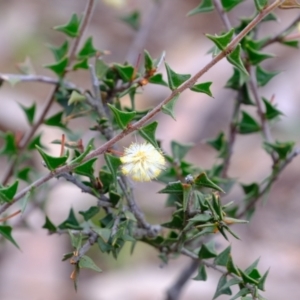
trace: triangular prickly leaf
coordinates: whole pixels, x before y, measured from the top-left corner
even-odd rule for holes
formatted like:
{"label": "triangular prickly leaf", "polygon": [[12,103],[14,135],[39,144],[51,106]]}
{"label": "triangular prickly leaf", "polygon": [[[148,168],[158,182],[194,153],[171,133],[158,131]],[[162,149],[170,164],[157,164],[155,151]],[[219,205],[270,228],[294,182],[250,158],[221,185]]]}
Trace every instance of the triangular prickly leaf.
{"label": "triangular prickly leaf", "polygon": [[281,115],[283,115],[284,114],[280,111],[266,99],[264,98],[262,98],[263,101],[265,105],[265,113],[264,115],[266,119],[271,120]]}
{"label": "triangular prickly leaf", "polygon": [[134,75],[135,71],[134,72],[134,67],[130,65],[126,65],[114,64],[114,66],[118,72],[118,73],[123,81],[125,82],[129,82],[133,80]]}
{"label": "triangular prickly leaf", "polygon": [[138,130],[139,134],[147,141],[152,144],[155,148],[159,148],[159,147],[156,140],[155,135],[156,130],[158,125],[158,122],[156,121],[153,122],[139,129]]}
{"label": "triangular prickly leaf", "polygon": [[84,255],[80,258],[79,263],[79,268],[86,268],[91,269],[97,272],[102,272],[102,271],[94,262],[91,258],[85,255]]}
{"label": "triangular prickly leaf", "polygon": [[258,265],[260,258],[257,259],[248,267],[243,271],[247,274],[250,274]]}
{"label": "triangular prickly leaf", "polygon": [[207,176],[206,173],[202,173],[196,177],[194,181],[194,185],[197,187],[201,188],[204,187],[211,188],[224,193],[223,189],[221,188],[210,180]]}
{"label": "triangular prickly leaf", "polygon": [[224,11],[229,11],[239,4],[245,0],[221,0],[221,3],[223,7]]}
{"label": "triangular prickly leaf", "polygon": [[229,257],[231,253],[231,246],[229,246],[219,254],[218,255],[214,260],[214,264],[223,266],[227,266],[227,265],[229,258]]}
{"label": "triangular prickly leaf", "polygon": [[0,235],[1,235],[19,249],[20,249],[18,245],[14,239],[13,240],[12,233],[12,228],[10,226],[4,225],[2,226],[0,226]]}
{"label": "triangular prickly leaf", "polygon": [[77,56],[79,59],[83,59],[83,58],[95,56],[97,52],[97,50],[93,45],[93,39],[92,37],[88,37],[84,44],[78,53]]}
{"label": "triangular prickly leaf", "polygon": [[36,144],[36,148],[42,157],[48,169],[52,171],[59,167],[60,166],[65,164],[68,158],[67,154],[66,156],[54,157],[49,155],[44,152],[42,148],[41,148],[37,145]]}
{"label": "triangular prickly leaf", "polygon": [[130,122],[131,121],[132,121],[136,114],[136,112],[135,111],[129,112],[123,111],[118,109],[114,106],[110,104],[107,104],[112,112],[114,116],[116,121],[120,128],[124,130]]}
{"label": "triangular prickly leaf", "polygon": [[227,267],[228,272],[232,273],[240,277],[240,274],[238,269],[234,263],[232,259],[231,255],[229,255],[227,264],[226,268]]}
{"label": "triangular prickly leaf", "polygon": [[44,119],[44,124],[50,126],[56,126],[61,128],[65,128],[65,126],[62,122],[62,117],[64,113],[63,111],[61,112],[59,112],[45,120]]}
{"label": "triangular prickly leaf", "polygon": [[22,180],[28,183],[30,182],[30,172],[33,170],[29,167],[24,167],[26,168],[22,168],[18,171],[16,176],[17,178]]}
{"label": "triangular prickly leaf", "polygon": [[286,40],[280,41],[281,44],[287,46],[298,49],[299,47],[299,41],[297,40]]}
{"label": "triangular prickly leaf", "polygon": [[103,60],[99,58],[99,59],[96,60],[95,67],[95,71],[98,79],[104,79],[105,76],[109,68],[109,67]]}
{"label": "triangular prickly leaf", "polygon": [[247,80],[247,77],[244,72],[242,72],[238,69],[237,68],[233,68],[234,72],[232,76],[227,82],[225,86],[226,88],[230,88],[234,90],[238,90],[244,85]]}
{"label": "triangular prickly leaf", "polygon": [[206,37],[207,37],[214,42],[214,43],[220,50],[224,50],[230,42],[232,38],[234,33],[234,29],[232,27],[232,29],[224,34],[219,36],[215,35],[215,36],[207,34],[206,33]]}
{"label": "triangular prickly leaf", "polygon": [[41,139],[42,134],[38,134],[37,136],[33,137],[33,138],[30,142],[27,147],[27,149],[32,150],[36,149],[36,145],[42,148],[42,149],[46,149],[46,148],[43,144],[42,146]]}
{"label": "triangular prickly leaf", "polygon": [[93,147],[91,143],[89,143],[86,148],[84,152],[82,153],[77,157],[73,160],[72,159],[71,164],[80,163],[92,149]]}
{"label": "triangular prickly leaf", "polygon": [[48,46],[52,52],[56,62],[60,61],[61,59],[67,55],[69,47],[69,43],[66,39],[65,41],[61,46],[57,47],[55,47],[51,45]]}
{"label": "triangular prickly leaf", "polygon": [[242,103],[242,104],[249,105],[255,105],[250,94],[248,85],[246,84],[244,84],[240,89],[240,93],[238,93],[238,99],[236,99]]}
{"label": "triangular prickly leaf", "polygon": [[200,281],[206,281],[207,279],[207,275],[206,271],[205,266],[204,264],[201,264],[198,269],[198,275],[197,273],[196,277],[193,278],[193,280]]}
{"label": "triangular prickly leaf", "polygon": [[206,94],[212,97],[212,94],[210,90],[210,85],[211,87],[212,82],[203,82],[205,83],[196,84],[192,87],[189,89],[195,92],[205,93]]}
{"label": "triangular prickly leaf", "polygon": [[98,158],[93,158],[85,162],[79,166],[73,169],[73,171],[77,174],[89,177],[93,177],[94,170],[93,165],[97,159]]}
{"label": "triangular prickly leaf", "polygon": [[192,144],[181,144],[175,141],[171,141],[171,149],[173,158],[178,161],[178,162],[182,160],[187,153],[193,146]]}
{"label": "triangular prickly leaf", "polygon": [[265,291],[265,287],[263,286],[265,286],[265,282],[267,278],[269,271],[270,270],[267,270],[264,275],[263,275],[259,281],[257,286],[258,288],[259,289],[263,291]]}
{"label": "triangular prickly leaf", "polygon": [[235,297],[230,298],[230,300],[241,299],[243,298],[239,298],[245,296],[250,293],[250,290],[247,288],[243,288],[235,295],[233,296]]}
{"label": "triangular prickly leaf", "polygon": [[224,132],[220,132],[218,136],[215,139],[209,140],[208,139],[206,143],[208,144],[216,150],[219,151],[223,150],[226,145],[227,144],[226,139]]}
{"label": "triangular prickly leaf", "polygon": [[182,194],[183,192],[183,187],[181,182],[179,181],[175,182],[172,182],[168,183],[168,185],[163,189],[158,192],[158,193],[169,194]]}
{"label": "triangular prickly leaf", "polygon": [[114,156],[110,154],[105,154],[104,157],[107,165],[113,176],[113,178],[116,184],[117,176],[117,175],[119,167],[122,163],[119,157]]}
{"label": "triangular prickly leaf", "polygon": [[268,0],[254,0],[257,11],[261,11],[268,3]]}
{"label": "triangular prickly leaf", "polygon": [[216,291],[214,295],[213,300],[217,298],[219,296],[223,294],[226,295],[232,295],[232,293],[229,287],[223,288],[226,285],[227,281],[226,275],[222,275],[219,280],[216,290]]}
{"label": "triangular prickly leaf", "polygon": [[46,215],[46,219],[44,225],[41,227],[46,229],[51,233],[52,233],[56,232],[57,228],[56,227],[50,220]]}
{"label": "triangular prickly leaf", "polygon": [[244,282],[244,283],[248,283],[257,285],[258,283],[258,281],[252,278],[247,274],[241,270],[239,269],[240,274]]}
{"label": "triangular prickly leaf", "polygon": [[269,72],[264,69],[259,65],[256,68],[256,74],[257,82],[259,86],[264,86],[275,76],[280,72]]}
{"label": "triangular prickly leaf", "polygon": [[73,90],[68,101],[68,105],[73,105],[71,104],[77,105],[75,104],[81,103],[86,101],[86,97],[83,95],[74,90]]}
{"label": "triangular prickly leaf", "polygon": [[248,56],[249,61],[252,65],[256,65],[265,60],[266,59],[274,57],[274,55],[266,53],[259,51],[258,51],[254,49],[248,45],[247,44],[246,49]]}
{"label": "triangular prickly leaf", "polygon": [[65,57],[53,64],[45,65],[44,67],[49,69],[53,71],[56,75],[60,77],[64,74],[66,69],[68,65],[68,57]]}
{"label": "triangular prickly leaf", "polygon": [[3,202],[11,202],[13,199],[17,191],[18,187],[18,181],[15,181],[12,185],[5,187],[1,187],[0,190],[0,201]]}
{"label": "triangular prickly leaf", "polygon": [[75,216],[73,209],[71,208],[67,219],[58,226],[59,229],[69,229],[80,230],[82,229],[79,224]]}
{"label": "triangular prickly leaf", "polygon": [[214,6],[212,0],[202,0],[200,4],[195,8],[188,12],[187,16],[191,16],[196,14],[201,13],[209,12],[214,10]]}
{"label": "triangular prickly leaf", "polygon": [[88,58],[85,58],[81,60],[74,64],[72,67],[73,70],[81,69],[85,69],[85,70],[89,69],[88,60]]}
{"label": "triangular prickly leaf", "polygon": [[140,26],[140,18],[141,20],[140,12],[136,10],[132,12],[122,17],[121,16],[121,20],[131,27],[131,28],[135,30],[139,30]]}
{"label": "triangular prickly leaf", "polygon": [[273,151],[277,153],[279,157],[279,159],[284,160],[286,159],[289,153],[293,150],[295,143],[296,142],[280,142],[276,141],[275,143],[269,143],[265,142],[264,145],[265,145],[265,149],[269,152],[271,152]]}
{"label": "triangular prickly leaf", "polygon": [[259,193],[259,185],[256,183],[251,183],[253,184],[245,185],[241,184],[242,187],[245,194],[249,198],[258,197]]}
{"label": "triangular prickly leaf", "polygon": [[163,79],[163,75],[161,73],[157,73],[159,74],[156,74],[152,76],[148,79],[149,81],[149,83],[162,85],[168,87],[168,85]]}
{"label": "triangular prickly leaf", "polygon": [[20,105],[26,116],[28,122],[31,126],[33,124],[36,108],[36,103],[35,103],[30,106],[31,107],[26,107],[20,104]]}
{"label": "triangular prickly leaf", "polygon": [[99,213],[100,209],[98,206],[92,206],[86,211],[79,211],[79,214],[81,214],[86,222],[87,221],[89,220]]}
{"label": "triangular prickly leaf", "polygon": [[241,46],[239,43],[236,48],[229,54],[226,57],[229,63],[230,63],[235,67],[241,71],[245,76],[247,76],[249,75],[243,64],[241,57]]}
{"label": "triangular prickly leaf", "polygon": [[12,132],[8,131],[7,132],[3,134],[0,131],[0,137],[4,139],[4,144],[2,148],[0,150],[0,154],[11,156],[17,154],[18,149],[16,140],[15,136]]}
{"label": "triangular prickly leaf", "polygon": [[144,50],[144,66],[146,71],[149,72],[153,72],[154,66],[154,62],[152,58],[147,50]]}
{"label": "triangular prickly leaf", "polygon": [[162,112],[170,116],[176,121],[174,113],[174,109],[177,101],[179,99],[179,95],[181,94],[177,93],[168,103],[162,106]]}
{"label": "triangular prickly leaf", "polygon": [[215,242],[213,241],[211,241],[207,243],[202,245],[200,250],[198,256],[200,259],[206,259],[213,258],[217,256],[217,254],[215,250]]}
{"label": "triangular prickly leaf", "polygon": [[298,0],[285,0],[280,6],[279,4],[279,8],[285,9],[300,8],[300,4]]}
{"label": "triangular prickly leaf", "polygon": [[54,27],[55,30],[60,31],[64,33],[70,37],[75,37],[78,35],[79,31],[80,24],[80,20],[77,15],[76,13],[72,14],[71,18],[67,24],[62,25]]}
{"label": "triangular prickly leaf", "polygon": [[179,74],[175,72],[171,69],[167,63],[165,63],[165,65],[167,73],[168,80],[168,84],[171,90],[173,90],[177,88],[183,83],[188,80],[191,76],[190,74]]}
{"label": "triangular prickly leaf", "polygon": [[260,131],[261,127],[260,126],[249,114],[244,111],[242,111],[242,119],[238,125],[239,133],[243,134],[247,134],[256,132]]}

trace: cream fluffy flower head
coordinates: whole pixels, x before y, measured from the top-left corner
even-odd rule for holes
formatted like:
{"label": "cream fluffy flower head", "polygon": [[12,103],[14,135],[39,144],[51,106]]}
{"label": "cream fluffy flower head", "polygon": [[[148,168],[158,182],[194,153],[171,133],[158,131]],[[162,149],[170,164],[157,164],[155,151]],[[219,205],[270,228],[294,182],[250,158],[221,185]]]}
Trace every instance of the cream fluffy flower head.
{"label": "cream fluffy flower head", "polygon": [[123,174],[131,176],[133,180],[142,182],[145,181],[150,181],[158,176],[165,167],[166,162],[161,150],[155,148],[152,144],[146,143],[139,144],[137,143],[132,143],[129,148],[125,148],[124,155],[120,159],[122,163],[121,170]]}

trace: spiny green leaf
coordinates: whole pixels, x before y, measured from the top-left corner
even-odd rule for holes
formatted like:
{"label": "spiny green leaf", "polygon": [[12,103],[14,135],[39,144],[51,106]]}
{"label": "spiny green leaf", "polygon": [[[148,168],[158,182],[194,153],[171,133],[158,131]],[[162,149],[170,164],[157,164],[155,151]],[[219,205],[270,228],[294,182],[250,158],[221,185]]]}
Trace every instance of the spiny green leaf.
{"label": "spiny green leaf", "polygon": [[284,40],[280,41],[281,44],[287,46],[298,49],[299,47],[299,41],[297,40]]}
{"label": "spiny green leaf", "polygon": [[180,143],[175,141],[171,141],[171,149],[173,158],[178,161],[178,162],[182,160],[187,153],[193,146],[192,144],[180,144]]}
{"label": "spiny green leaf", "polygon": [[77,55],[78,59],[81,59],[89,57],[95,56],[97,52],[97,50],[93,45],[93,39],[92,37],[88,37],[84,44]]}
{"label": "spiny green leaf", "polygon": [[202,173],[196,177],[194,181],[195,186],[202,188],[203,187],[211,188],[221,192],[226,193],[222,189],[210,180],[205,173]]}
{"label": "spiny green leaf", "polygon": [[68,59],[69,58],[65,57],[63,58],[57,62],[53,64],[45,65],[45,68],[47,68],[53,71],[56,75],[60,77],[64,74],[66,69],[68,65]]}
{"label": "spiny green leaf", "polygon": [[4,139],[4,146],[1,148],[0,153],[1,154],[11,156],[17,154],[17,152],[18,150],[16,141],[15,136],[12,132],[8,131],[4,134],[0,132],[0,136]]}
{"label": "spiny green leaf", "polygon": [[55,30],[62,32],[69,36],[73,38],[78,36],[80,23],[80,19],[78,18],[77,14],[72,14],[71,18],[67,24],[62,25],[54,27]]}
{"label": "spiny green leaf", "polygon": [[77,174],[93,178],[94,175],[93,174],[94,172],[93,165],[97,159],[98,158],[93,158],[85,162],[79,166],[73,169],[73,171]]}
{"label": "spiny green leaf", "polygon": [[41,227],[46,229],[51,233],[52,233],[56,232],[57,228],[56,227],[50,220],[46,215],[46,219],[44,225]]}
{"label": "spiny green leaf", "polygon": [[257,285],[258,283],[258,281],[252,278],[241,270],[239,268],[239,271],[244,282],[244,283],[248,283]]}
{"label": "spiny green leaf", "polygon": [[284,114],[280,111],[266,99],[264,98],[262,98],[265,105],[265,118],[269,120],[271,120],[281,115],[283,115]]}
{"label": "spiny green leaf", "polygon": [[216,291],[214,295],[213,300],[217,298],[219,296],[223,294],[226,295],[232,295],[232,293],[229,287],[223,288],[226,285],[227,281],[226,275],[222,275],[219,280],[216,290]]}
{"label": "spiny green leaf", "polygon": [[10,226],[4,225],[2,226],[0,226],[0,236],[1,234],[4,238],[8,240],[15,246],[19,249],[20,249],[18,245],[14,239],[13,240],[12,233],[12,228]]}
{"label": "spiny green leaf", "polygon": [[17,172],[17,178],[29,183],[30,179],[29,175],[32,170],[30,167],[26,167],[21,169]]}
{"label": "spiny green leaf", "polygon": [[263,275],[259,281],[258,286],[257,284],[258,289],[262,290],[263,292],[265,289],[265,282],[269,272],[269,270],[267,270],[264,275]]}
{"label": "spiny green leaf", "polygon": [[221,0],[222,5],[224,9],[224,11],[229,11],[239,4],[245,0]]}
{"label": "spiny green leaf", "polygon": [[213,41],[216,46],[221,50],[225,50],[227,46],[230,42],[232,38],[234,33],[234,29],[232,28],[231,30],[222,35],[218,36],[216,35],[214,36],[207,34],[206,35],[209,39]]}
{"label": "spiny green leaf", "polygon": [[33,124],[36,108],[36,103],[35,103],[30,106],[31,107],[26,107],[20,104],[20,105],[22,109],[26,115],[27,120],[31,126]]}
{"label": "spiny green leaf", "polygon": [[193,280],[200,281],[206,281],[207,279],[207,275],[206,271],[205,266],[204,264],[201,264],[198,269],[198,273],[196,277],[193,278]]}
{"label": "spiny green leaf", "polygon": [[36,148],[42,157],[48,169],[52,171],[54,170],[60,166],[65,164],[68,158],[68,156],[54,157],[49,155],[44,152],[42,148],[41,148],[37,145],[36,144]]}
{"label": "spiny green leaf", "polygon": [[168,183],[168,185],[163,189],[158,192],[158,193],[171,194],[182,194],[183,192],[183,187],[181,182],[179,181],[175,182],[172,182]]}
{"label": "spiny green leaf", "polygon": [[57,47],[55,47],[51,45],[48,46],[52,52],[54,56],[56,62],[60,61],[63,58],[67,55],[69,47],[69,43],[66,39],[65,41],[61,46]]}
{"label": "spiny green leaf", "polygon": [[38,134],[37,136],[33,137],[33,138],[30,142],[27,147],[28,150],[34,150],[36,149],[36,145],[43,149],[47,149],[46,148],[41,142],[41,138],[42,134]]}
{"label": "spiny green leaf", "polygon": [[180,86],[183,83],[191,77],[191,75],[189,74],[179,74],[175,72],[171,69],[167,63],[165,63],[166,71],[167,71],[168,83],[171,90],[173,90]]}
{"label": "spiny green leaf", "polygon": [[107,165],[113,176],[113,178],[116,185],[117,177],[118,170],[121,164],[122,164],[120,158],[109,154],[105,154],[104,157]]}
{"label": "spiny green leaf", "polygon": [[158,124],[158,122],[156,121],[153,122],[143,127],[138,130],[139,134],[147,141],[152,144],[155,148],[159,148],[159,147],[155,138],[155,134]]}
{"label": "spiny green leaf", "polygon": [[44,123],[45,125],[52,126],[56,126],[61,128],[65,128],[65,126],[62,122],[62,117],[64,113],[63,111],[61,112],[59,112],[45,120]]}
{"label": "spiny green leaf", "polygon": [[246,295],[250,293],[249,289],[247,288],[242,288],[235,296],[230,299],[230,300],[234,300]]}
{"label": "spiny green leaf", "polygon": [[114,64],[114,66],[118,72],[120,76],[124,82],[129,82],[133,80],[134,72],[134,67],[130,65],[126,65]]}
{"label": "spiny green leaf", "polygon": [[232,76],[227,82],[225,86],[226,88],[230,88],[234,90],[238,90],[244,85],[247,80],[247,77],[244,72],[243,72],[236,68],[233,68],[234,72]]}
{"label": "spiny green leaf", "polygon": [[269,143],[265,142],[264,145],[265,145],[265,149],[269,152],[275,151],[278,155],[281,160],[282,160],[286,159],[289,153],[293,150],[295,143],[296,142],[280,142],[276,141],[275,143]]}
{"label": "spiny green leaf", "polygon": [[247,134],[257,132],[261,129],[259,125],[249,114],[244,111],[242,111],[242,119],[238,125],[239,131],[242,134]]}
{"label": "spiny green leaf", "polygon": [[158,73],[159,74],[156,74],[150,77],[149,79],[149,83],[162,85],[168,87],[168,85],[163,79],[163,78],[162,74]]}
{"label": "spiny green leaf", "polygon": [[187,16],[191,16],[196,14],[201,13],[209,12],[214,10],[214,6],[212,0],[203,0],[197,7],[188,12]]}
{"label": "spiny green leaf", "polygon": [[231,253],[231,246],[229,246],[219,254],[214,260],[214,264],[223,266],[227,266],[228,260]]}
{"label": "spiny green leaf", "polygon": [[240,89],[239,97],[238,99],[242,104],[249,105],[255,105],[252,99],[250,94],[248,85],[246,84],[244,84]]}
{"label": "spiny green leaf", "polygon": [[263,69],[259,64],[256,69],[256,74],[257,82],[259,86],[264,86],[275,76],[280,72],[269,72],[264,69]]}
{"label": "spiny green leaf", "polygon": [[135,30],[139,30],[140,26],[140,21],[141,17],[140,16],[140,12],[136,10],[123,17],[122,16],[121,20],[131,27],[131,28]]}
{"label": "spiny green leaf", "polygon": [[224,132],[220,132],[218,136],[215,139],[207,140],[207,144],[208,144],[212,147],[219,152],[220,152],[219,157],[223,157],[225,155],[227,148],[227,143],[226,138]]}
{"label": "spiny green leaf", "polygon": [[198,256],[200,259],[206,259],[213,258],[217,256],[217,254],[215,250],[215,242],[213,241],[211,241],[207,243],[202,245],[200,250]]}
{"label": "spiny green leaf", "polygon": [[240,52],[241,54],[241,46],[239,43],[238,46],[228,55],[226,57],[229,63],[230,63],[242,72],[245,76],[249,76],[249,75],[242,62]]}
{"label": "spiny green leaf", "polygon": [[254,0],[257,11],[261,11],[268,3],[268,0]]}
{"label": "spiny green leaf", "polygon": [[228,258],[227,267],[228,272],[232,273],[240,277],[240,274],[238,269],[232,259],[231,254]]}
{"label": "spiny green leaf", "polygon": [[7,202],[9,202],[8,203],[12,201],[17,191],[18,187],[18,181],[15,181],[13,184],[7,187],[4,187],[0,188],[0,201]]}
{"label": "spiny green leaf", "polygon": [[144,66],[146,71],[148,72],[152,72],[154,68],[154,62],[152,58],[147,50],[144,50]]}
{"label": "spiny green leaf", "polygon": [[212,82],[206,82],[204,83],[196,84],[192,87],[189,89],[196,92],[204,93],[212,97],[212,94],[210,90],[210,85],[211,87]]}
{"label": "spiny green leaf", "polygon": [[86,70],[89,69],[88,60],[88,58],[85,58],[81,60],[74,64],[72,67],[73,70],[82,69]]}
{"label": "spiny green leaf", "polygon": [[79,262],[79,267],[82,268],[86,268],[91,269],[97,272],[102,272],[102,271],[94,262],[91,258],[85,255],[83,256],[82,256]]}
{"label": "spiny green leaf", "polygon": [[81,103],[86,101],[86,97],[74,90],[73,90],[68,101],[68,105],[76,104]]}
{"label": "spiny green leaf", "polygon": [[73,209],[71,208],[67,219],[58,226],[59,229],[69,229],[80,230],[82,229],[79,224],[75,216]]}
{"label": "spiny green leaf", "polygon": [[136,113],[135,111],[131,112],[122,111],[118,109],[114,106],[110,104],[107,104],[112,112],[114,116],[116,121],[120,128],[124,130],[130,122],[135,117]]}
{"label": "spiny green leaf", "polygon": [[176,103],[179,98],[180,93],[177,93],[168,103],[162,106],[162,112],[170,116],[175,120],[174,110]]}
{"label": "spiny green leaf", "polygon": [[98,79],[100,80],[104,79],[105,76],[109,68],[109,67],[103,60],[99,58],[99,59],[96,60],[95,67],[95,71]]}
{"label": "spiny green leaf", "polygon": [[98,206],[92,206],[86,211],[79,211],[79,214],[81,214],[86,222],[87,221],[89,220],[99,213],[100,209]]}
{"label": "spiny green leaf", "polygon": [[256,65],[265,60],[266,59],[274,57],[274,55],[266,53],[261,52],[254,49],[248,45],[247,44],[246,49],[248,56],[248,58],[250,62],[252,65]]}

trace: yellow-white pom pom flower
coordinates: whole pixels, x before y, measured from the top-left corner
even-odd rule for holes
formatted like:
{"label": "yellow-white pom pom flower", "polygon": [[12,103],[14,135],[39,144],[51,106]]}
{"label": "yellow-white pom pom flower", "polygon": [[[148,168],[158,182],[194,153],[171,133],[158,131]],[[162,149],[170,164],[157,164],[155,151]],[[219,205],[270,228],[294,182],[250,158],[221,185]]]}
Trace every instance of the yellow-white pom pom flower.
{"label": "yellow-white pom pom flower", "polygon": [[140,144],[136,143],[132,143],[129,148],[125,148],[124,155],[120,159],[122,163],[121,170],[123,174],[131,176],[133,180],[142,182],[145,181],[150,181],[158,176],[165,167],[166,162],[161,150],[157,149],[152,145],[148,143],[144,143]]}

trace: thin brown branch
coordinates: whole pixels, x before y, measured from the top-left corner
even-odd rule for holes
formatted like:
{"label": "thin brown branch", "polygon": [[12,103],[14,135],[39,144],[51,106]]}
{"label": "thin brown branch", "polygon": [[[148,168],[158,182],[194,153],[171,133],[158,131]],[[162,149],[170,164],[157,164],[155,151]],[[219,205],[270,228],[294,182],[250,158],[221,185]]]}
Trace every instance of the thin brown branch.
{"label": "thin brown branch", "polygon": [[227,14],[224,10],[220,1],[221,0],[213,0],[214,5],[227,31],[231,30],[232,28],[232,26],[229,19]]}

